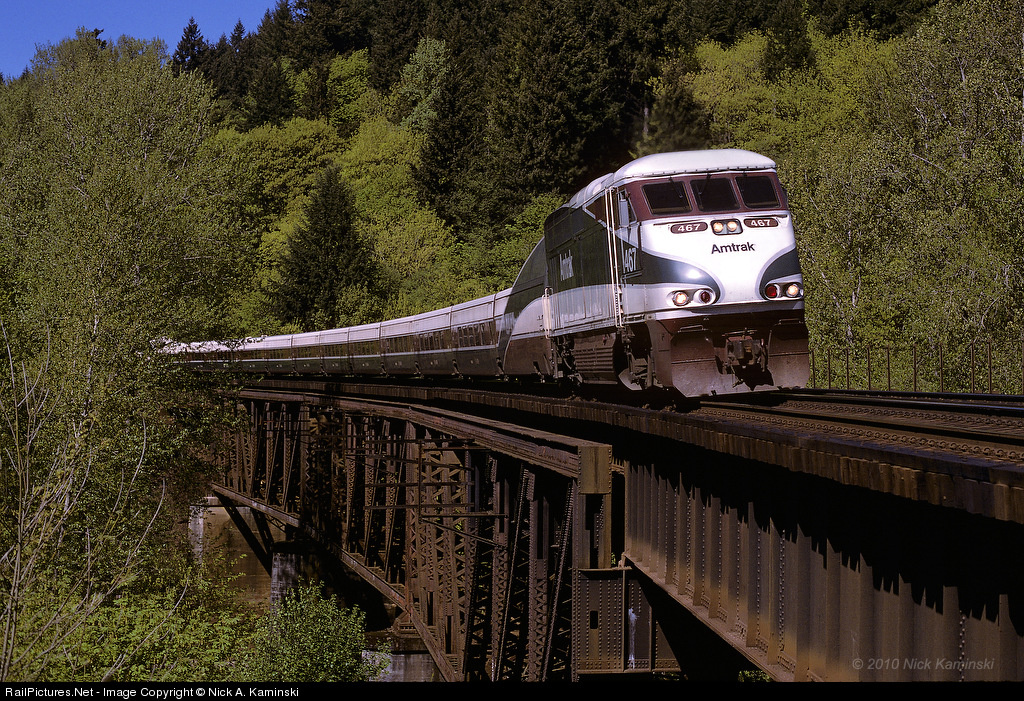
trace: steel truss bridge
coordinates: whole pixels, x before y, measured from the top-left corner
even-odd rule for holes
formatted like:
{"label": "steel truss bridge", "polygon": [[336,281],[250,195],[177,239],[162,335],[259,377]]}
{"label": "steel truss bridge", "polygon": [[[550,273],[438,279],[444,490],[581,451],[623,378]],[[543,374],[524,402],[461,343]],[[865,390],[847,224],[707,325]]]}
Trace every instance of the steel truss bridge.
{"label": "steel truss bridge", "polygon": [[774,395],[751,402],[702,402],[667,410],[453,387],[354,385],[293,378],[265,381],[223,396],[237,421],[216,454],[223,477],[213,490],[227,504],[242,505],[319,543],[380,593],[399,612],[393,628],[417,633],[444,680],[578,680],[630,674],[704,678],[736,670],[708,659],[716,644],[775,680],[1024,680],[1024,419],[1020,403],[976,397],[818,393]]}

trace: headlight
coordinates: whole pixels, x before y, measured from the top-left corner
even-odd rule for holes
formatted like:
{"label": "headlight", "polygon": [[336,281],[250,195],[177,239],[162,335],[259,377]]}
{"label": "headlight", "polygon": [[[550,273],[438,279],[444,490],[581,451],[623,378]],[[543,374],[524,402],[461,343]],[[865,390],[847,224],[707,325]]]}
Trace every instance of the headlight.
{"label": "headlight", "polygon": [[802,284],[795,282],[790,282],[788,283],[771,283],[765,286],[763,293],[765,298],[770,299],[779,299],[784,298],[795,299],[802,298],[803,294]]}
{"label": "headlight", "polygon": [[715,295],[713,291],[701,288],[700,289],[680,290],[672,292],[669,296],[669,301],[676,306],[681,307],[694,303],[701,305],[705,305],[710,304],[715,301]]}
{"label": "headlight", "polygon": [[733,219],[728,220],[716,220],[711,223],[712,229],[715,234],[737,234],[742,232],[742,228],[739,220]]}

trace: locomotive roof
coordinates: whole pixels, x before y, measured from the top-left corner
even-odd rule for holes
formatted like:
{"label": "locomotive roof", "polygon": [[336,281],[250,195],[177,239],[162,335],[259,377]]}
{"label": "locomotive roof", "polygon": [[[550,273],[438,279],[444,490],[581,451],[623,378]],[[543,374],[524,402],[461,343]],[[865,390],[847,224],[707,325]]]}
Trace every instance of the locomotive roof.
{"label": "locomotive roof", "polygon": [[570,200],[570,206],[579,206],[588,202],[596,195],[607,188],[627,180],[644,177],[656,177],[678,174],[688,174],[712,172],[774,169],[777,165],[772,159],[750,151],[739,149],[710,149],[661,153],[648,155],[630,162],[614,172],[601,177],[593,181]]}

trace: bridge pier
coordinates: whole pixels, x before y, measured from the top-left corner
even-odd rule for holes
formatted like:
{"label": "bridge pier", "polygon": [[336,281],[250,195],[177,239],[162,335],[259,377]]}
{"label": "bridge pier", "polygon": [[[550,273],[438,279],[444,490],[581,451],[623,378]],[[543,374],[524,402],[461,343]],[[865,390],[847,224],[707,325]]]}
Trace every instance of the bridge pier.
{"label": "bridge pier", "polygon": [[275,604],[281,602],[289,591],[312,579],[319,579],[314,572],[315,553],[313,551],[312,543],[303,538],[296,540],[279,541],[273,545],[271,560],[271,582],[270,603]]}

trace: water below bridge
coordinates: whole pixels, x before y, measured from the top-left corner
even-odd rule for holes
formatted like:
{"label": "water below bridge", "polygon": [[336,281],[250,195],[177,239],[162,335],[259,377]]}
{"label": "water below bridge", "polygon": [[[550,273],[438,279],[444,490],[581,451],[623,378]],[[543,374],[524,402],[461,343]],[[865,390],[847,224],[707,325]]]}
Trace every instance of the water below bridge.
{"label": "water below bridge", "polygon": [[[383,681],[408,682],[436,681],[438,677],[433,661],[417,641],[397,640],[389,632],[395,615],[386,608],[379,597],[361,582],[325,564],[331,562],[333,558],[320,556],[311,545],[293,543],[281,528],[269,523],[268,535],[274,540],[273,575],[267,570],[225,508],[216,497],[208,497],[205,504],[194,507],[190,522],[190,531],[197,557],[214,556],[225,558],[232,574],[237,575],[230,584],[241,601],[258,608],[265,608],[278,599],[286,588],[293,586],[303,577],[314,577],[324,582],[327,589],[345,606],[357,605],[367,614],[368,639],[373,642],[387,637],[393,652],[391,667]],[[257,526],[249,507],[238,507],[238,515],[244,519],[253,533],[257,532]]]}

